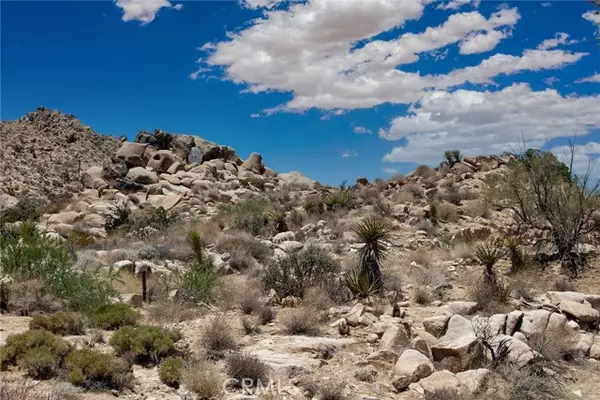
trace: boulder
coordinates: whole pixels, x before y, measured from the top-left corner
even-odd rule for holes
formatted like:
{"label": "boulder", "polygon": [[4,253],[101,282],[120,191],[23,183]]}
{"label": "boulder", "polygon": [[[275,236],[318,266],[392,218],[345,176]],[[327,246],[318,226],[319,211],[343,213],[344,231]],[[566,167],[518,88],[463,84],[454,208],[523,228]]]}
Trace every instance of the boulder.
{"label": "boulder", "polygon": [[88,188],[96,189],[106,183],[102,178],[103,168],[99,166],[92,166],[82,173],[81,178],[83,185]]}
{"label": "boulder", "polygon": [[259,153],[253,153],[240,165],[247,170],[252,172],[256,174],[262,174],[265,172],[265,168],[262,157]]}
{"label": "boulder", "polygon": [[593,359],[600,360],[600,336],[595,336],[589,351],[589,357]]}
{"label": "boulder", "polygon": [[559,308],[563,311],[562,312],[575,318],[582,322],[591,323],[595,322],[600,320],[600,312],[592,307],[589,303],[578,303],[573,301],[567,300],[561,300],[559,304]]}
{"label": "boulder", "polygon": [[19,201],[17,198],[7,194],[1,193],[0,194],[0,218],[2,217],[13,209],[18,205]]}
{"label": "boulder", "polygon": [[118,150],[115,156],[116,158],[124,161],[127,165],[130,168],[143,166],[144,162],[144,155],[147,145],[148,144],[144,144],[132,142],[124,142]]}
{"label": "boulder", "polygon": [[290,171],[292,172],[282,173],[278,174],[278,178],[281,185],[282,184],[292,186],[297,188],[301,188],[312,189],[316,182],[312,180],[304,175],[296,171]]}
{"label": "boulder", "polygon": [[286,253],[293,252],[301,250],[304,246],[301,242],[295,241],[286,241],[282,243],[277,246]]}
{"label": "boulder", "polygon": [[379,350],[386,350],[398,352],[410,346],[410,338],[404,326],[402,325],[397,325],[387,329],[381,338],[379,345]]}
{"label": "boulder", "polygon": [[359,324],[359,320],[364,311],[365,308],[363,304],[359,303],[358,303],[354,305],[350,311],[348,311],[344,317],[349,325],[351,326],[355,326]]}
{"label": "boulder", "polygon": [[184,162],[188,160],[188,157],[191,150],[195,145],[195,141],[193,136],[185,135],[173,135],[171,143],[171,149],[178,160]]}
{"label": "boulder", "polygon": [[155,172],[146,170],[145,168],[140,167],[136,167],[129,170],[125,178],[136,183],[143,184],[149,184],[158,183],[159,179],[157,174]]}
{"label": "boulder", "polygon": [[81,214],[77,212],[73,211],[66,211],[60,213],[51,215],[47,221],[48,225],[61,224],[67,224],[71,225],[79,218]]}
{"label": "boulder", "polygon": [[513,334],[520,326],[524,315],[523,311],[518,310],[514,310],[507,315],[506,325],[505,332],[508,335],[513,335]]}
{"label": "boulder", "polygon": [[160,206],[166,210],[169,210],[176,206],[181,200],[183,196],[174,193],[170,193],[163,199]]}
{"label": "boulder", "polygon": [[102,167],[102,172],[101,177],[107,181],[111,181],[119,178],[123,178],[127,174],[128,168],[126,162],[120,159],[115,158],[111,160],[105,160]]}
{"label": "boulder", "polygon": [[175,155],[171,151],[167,150],[159,150],[150,158],[146,166],[156,172],[168,172],[170,167],[177,161]]}
{"label": "boulder", "polygon": [[439,313],[454,315],[456,314],[465,316],[474,313],[477,308],[477,302],[467,301],[454,301],[446,304],[440,309]]}
{"label": "boulder", "polygon": [[454,357],[458,359],[462,370],[470,369],[470,367],[481,360],[483,356],[483,351],[482,346],[476,337],[473,331],[471,321],[459,315],[453,315],[448,322],[448,326],[445,335],[440,338],[431,348],[433,357],[435,361],[440,361],[447,357]]}
{"label": "boulder", "polygon": [[271,240],[275,243],[281,243],[287,241],[293,241],[295,240],[295,236],[294,232],[288,231],[286,232],[282,232],[275,235]]}
{"label": "boulder", "polygon": [[450,316],[448,315],[441,315],[437,316],[429,317],[423,320],[423,326],[425,331],[438,338],[442,336],[446,329]]}
{"label": "boulder", "polygon": [[403,352],[396,363],[394,369],[394,374],[393,385],[398,390],[403,390],[407,388],[410,383],[418,382],[421,379],[425,378],[433,373],[434,367],[431,361],[424,355],[418,351],[410,349]]}
{"label": "boulder", "polygon": [[481,392],[486,386],[486,383],[492,374],[490,370],[483,368],[478,369],[470,370],[458,373],[454,376],[460,381],[461,387],[461,391],[463,390],[467,392],[468,395],[474,395]]}
{"label": "boulder", "polygon": [[490,345],[494,348],[494,352],[498,354],[501,345],[508,347],[508,361],[519,367],[522,367],[528,364],[531,360],[540,355],[535,351],[531,349],[528,345],[514,336],[510,336],[501,334],[494,337],[490,341]]}
{"label": "boulder", "polygon": [[418,382],[419,386],[426,398],[447,399],[454,399],[459,398],[460,381],[452,372],[445,370],[435,372]]}
{"label": "boulder", "polygon": [[533,310],[526,311],[523,315],[520,331],[527,337],[533,334],[538,334],[540,335],[544,333],[547,327],[551,312],[543,309]]}
{"label": "boulder", "polygon": [[197,147],[192,147],[189,152],[187,160],[188,164],[201,164],[203,160],[203,155],[201,150]]}
{"label": "boulder", "polygon": [[[427,341],[423,338],[418,336],[412,339],[410,344],[411,348],[419,352],[429,358],[432,358],[432,355],[430,346]],[[421,335],[422,333],[418,334]]]}

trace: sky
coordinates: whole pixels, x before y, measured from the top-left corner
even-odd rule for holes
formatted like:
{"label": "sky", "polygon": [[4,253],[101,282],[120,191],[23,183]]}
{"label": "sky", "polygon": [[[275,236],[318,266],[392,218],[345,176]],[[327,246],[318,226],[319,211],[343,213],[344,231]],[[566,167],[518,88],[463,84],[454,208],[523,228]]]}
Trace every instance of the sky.
{"label": "sky", "polygon": [[[589,1],[546,1],[319,0],[298,1],[264,0],[214,1],[132,0],[98,1],[1,1],[0,113],[2,120],[16,119],[40,105],[74,115],[100,133],[134,138],[138,130],[160,128],[169,132],[192,134],[235,148],[243,159],[253,152],[261,153],[267,166],[279,172],[295,170],[324,183],[353,182],[358,176],[387,178],[396,173],[407,173],[419,164],[438,165],[445,150],[458,149],[465,155],[493,154],[533,147],[553,151],[563,159],[568,153],[568,141],[575,140],[575,168],[582,172],[600,156],[600,18]],[[600,177],[600,161],[593,172]]]}

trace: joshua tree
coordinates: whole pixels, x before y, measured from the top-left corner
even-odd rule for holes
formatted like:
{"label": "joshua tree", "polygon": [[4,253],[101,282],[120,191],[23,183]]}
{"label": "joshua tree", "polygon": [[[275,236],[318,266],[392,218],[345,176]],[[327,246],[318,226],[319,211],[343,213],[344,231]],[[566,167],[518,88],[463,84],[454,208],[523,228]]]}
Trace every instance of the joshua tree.
{"label": "joshua tree", "polygon": [[444,156],[451,167],[458,163],[462,161],[462,155],[461,155],[459,150],[448,150],[444,152]]}
{"label": "joshua tree", "polygon": [[381,261],[385,258],[387,251],[385,241],[389,240],[390,234],[390,230],[382,219],[375,217],[368,217],[356,225],[353,229],[355,233],[363,243],[363,247],[359,250],[360,260],[360,275],[376,286],[380,291],[383,287],[382,275],[380,265]]}

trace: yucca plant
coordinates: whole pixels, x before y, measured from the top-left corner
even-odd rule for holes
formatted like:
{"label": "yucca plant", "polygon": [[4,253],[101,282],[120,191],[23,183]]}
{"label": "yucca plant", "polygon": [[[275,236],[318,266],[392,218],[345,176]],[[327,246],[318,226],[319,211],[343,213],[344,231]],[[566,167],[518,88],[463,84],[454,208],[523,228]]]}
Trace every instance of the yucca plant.
{"label": "yucca plant", "polygon": [[429,210],[426,216],[429,220],[434,226],[437,226],[439,221],[438,218],[438,214],[437,207],[436,203],[432,202],[429,206]]}
{"label": "yucca plant", "polygon": [[461,155],[459,150],[449,150],[444,152],[444,156],[446,160],[447,160],[451,167],[458,163],[462,161],[462,155]]}
{"label": "yucca plant", "polygon": [[502,258],[503,252],[501,248],[494,243],[485,243],[483,244],[478,244],[475,249],[475,256],[478,262],[485,267],[484,272],[484,281],[487,283],[495,286],[497,283],[497,277],[496,272],[494,268],[495,264]]}
{"label": "yucca plant", "polygon": [[525,260],[525,255],[523,251],[519,247],[519,239],[515,236],[509,236],[503,241],[508,251],[508,254],[510,258],[511,264],[510,272],[511,274],[519,271],[523,269],[526,263]]}
{"label": "yucca plant", "polygon": [[341,191],[339,192],[333,193],[327,196],[324,202],[329,210],[335,210],[349,207],[351,197],[349,191]]}
{"label": "yucca plant", "polygon": [[389,240],[390,236],[390,231],[386,223],[382,219],[375,217],[367,217],[361,222],[357,224],[353,227],[354,232],[363,243],[363,247],[359,250],[360,260],[360,275],[376,286],[377,290],[381,290],[383,286],[380,262],[385,258],[387,251],[385,242]]}
{"label": "yucca plant", "polygon": [[363,298],[367,298],[377,294],[378,290],[376,284],[365,277],[361,274],[359,269],[351,269],[345,273],[344,278],[344,284],[352,294],[354,297]]}
{"label": "yucca plant", "polygon": [[200,232],[194,230],[189,232],[187,238],[188,243],[192,250],[195,256],[198,263],[201,263],[203,260],[203,245],[201,236]]}
{"label": "yucca plant", "polygon": [[266,219],[274,224],[277,233],[286,232],[289,230],[285,220],[286,215],[284,211],[279,209],[273,209],[265,213]]}

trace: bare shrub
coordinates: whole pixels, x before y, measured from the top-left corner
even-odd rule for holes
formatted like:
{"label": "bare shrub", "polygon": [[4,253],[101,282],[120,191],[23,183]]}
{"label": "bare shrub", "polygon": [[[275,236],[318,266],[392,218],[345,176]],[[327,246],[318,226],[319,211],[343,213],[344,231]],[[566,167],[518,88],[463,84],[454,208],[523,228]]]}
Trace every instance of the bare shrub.
{"label": "bare shrub", "polygon": [[380,191],[377,187],[373,186],[365,186],[357,190],[356,194],[358,198],[362,200],[364,204],[371,205],[375,204],[381,197],[380,195]]}
{"label": "bare shrub", "polygon": [[275,317],[276,314],[272,308],[267,306],[261,306],[257,311],[258,316],[260,321],[263,325],[267,324],[273,321]]}
{"label": "bare shrub", "polygon": [[261,331],[260,327],[255,321],[252,317],[245,316],[241,318],[241,323],[243,328],[246,335],[252,335],[259,334]]}
{"label": "bare shrub", "polygon": [[223,355],[224,352],[237,349],[238,345],[236,340],[231,331],[231,327],[220,317],[213,317],[208,323],[201,335],[201,344],[208,353],[209,356],[219,358]]}
{"label": "bare shrub", "polygon": [[553,284],[553,290],[558,291],[564,292],[571,291],[576,291],[576,288],[574,284],[570,280],[563,278],[561,278],[556,280]]}
{"label": "bare shrub", "polygon": [[148,314],[148,318],[152,321],[164,326],[167,325],[195,319],[202,317],[205,313],[203,310],[197,307],[193,307],[187,302],[180,301],[173,299],[175,300],[162,300],[152,304],[147,308]]}
{"label": "bare shrub", "polygon": [[534,363],[520,368],[510,364],[502,365],[497,370],[504,378],[506,385],[501,389],[503,394],[510,400],[528,400],[551,399],[565,399],[566,393],[561,383],[556,377],[549,374],[545,371],[542,364],[538,363]]}
{"label": "bare shrub", "polygon": [[409,186],[407,185],[404,187],[400,190],[394,193],[391,197],[392,202],[395,204],[409,204],[413,202],[415,198],[415,196],[412,191],[409,190],[406,186]]}
{"label": "bare shrub", "polygon": [[457,207],[453,204],[443,202],[437,205],[437,215],[440,220],[447,222],[458,222],[460,219],[459,211]]}
{"label": "bare shrub", "polygon": [[425,179],[430,177],[436,175],[436,171],[428,166],[426,165],[419,165],[413,172],[414,175],[419,176]]}
{"label": "bare shrub", "polygon": [[78,389],[67,384],[57,384],[51,387],[45,387],[35,382],[29,380],[14,382],[10,382],[4,378],[0,380],[0,400],[77,400],[81,399]]}
{"label": "bare shrub", "polygon": [[49,289],[40,279],[31,279],[18,282],[3,283],[0,289],[3,309],[12,313],[25,316],[36,312],[47,313],[51,313],[59,311],[64,308],[64,303],[59,299],[50,293]]}
{"label": "bare shrub", "polygon": [[292,335],[302,335],[315,336],[319,334],[320,330],[318,326],[318,317],[314,311],[306,308],[300,308],[296,309],[291,309],[286,311],[282,316],[281,321],[284,326],[285,332]]}
{"label": "bare shrub", "polygon": [[427,305],[431,303],[432,301],[432,296],[433,298],[431,291],[426,287],[422,286],[418,286],[414,288],[413,295],[413,299],[417,304],[422,305]]}
{"label": "bare shrub", "polygon": [[437,228],[429,219],[423,218],[416,223],[413,227],[416,231],[422,231],[426,232],[428,236],[435,236],[437,232]]}
{"label": "bare shrub", "polygon": [[510,311],[509,299],[511,295],[509,287],[501,281],[497,280],[495,284],[491,284],[482,277],[466,283],[467,284],[467,293],[470,300],[478,303],[478,308],[483,315],[491,315],[495,313],[501,313]]}
{"label": "bare shrub", "polygon": [[237,232],[222,236],[217,241],[215,247],[216,250],[221,253],[229,253],[233,257],[239,257],[250,256],[258,261],[262,262],[266,261],[270,253],[269,248],[263,243],[255,239],[247,233],[243,232]]}
{"label": "bare shrub", "polygon": [[415,198],[421,198],[424,194],[424,190],[423,188],[420,184],[412,182],[410,183],[409,183],[404,186],[404,190],[412,195],[412,197],[411,201]]}
{"label": "bare shrub", "polygon": [[181,375],[181,383],[188,389],[197,395],[199,399],[217,399],[222,397],[224,393],[223,386],[224,381],[215,365],[207,361],[198,361],[189,363],[182,368]]}
{"label": "bare shrub", "polygon": [[227,373],[240,387],[243,383],[245,387],[253,387],[257,385],[266,385],[269,377],[269,367],[258,358],[248,354],[232,353],[226,358],[226,367]]}
{"label": "bare shrub", "polygon": [[577,353],[575,349],[578,341],[575,337],[569,335],[564,332],[549,329],[545,329],[544,332],[536,332],[530,335],[527,342],[530,347],[542,355],[546,360],[553,361],[570,361],[574,359]]}

